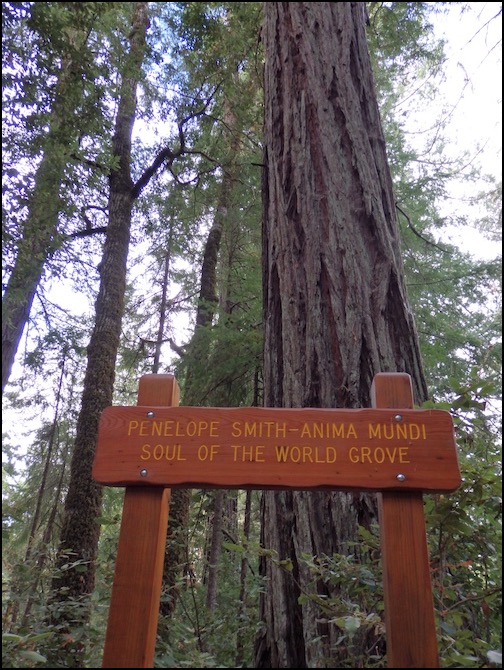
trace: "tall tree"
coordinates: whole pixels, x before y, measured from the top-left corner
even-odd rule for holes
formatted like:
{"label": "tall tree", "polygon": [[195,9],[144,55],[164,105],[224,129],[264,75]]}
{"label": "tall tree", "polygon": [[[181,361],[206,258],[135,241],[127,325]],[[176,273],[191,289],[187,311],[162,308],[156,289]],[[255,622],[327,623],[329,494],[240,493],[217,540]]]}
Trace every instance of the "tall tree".
{"label": "tall tree", "polygon": [[[96,305],[96,321],[88,348],[88,361],[71,465],[71,478],[65,502],[65,510],[60,540],[59,572],[54,580],[58,600],[65,598],[73,607],[94,591],[95,567],[100,527],[97,521],[101,508],[102,488],[91,478],[91,473],[101,411],[112,403],[115,366],[123,316],[127,258],[130,240],[130,231],[133,205],[137,196],[131,176],[131,153],[132,131],[136,113],[137,91],[146,45],[146,34],[148,26],[148,3],[135,3],[132,18],[129,52],[123,77],[113,140],[113,153],[118,165],[112,170],[109,180],[108,227],[101,265],[101,283]],[[81,667],[81,644],[75,647],[75,657],[65,654],[70,667]],[[75,620],[75,614],[67,611],[53,620],[65,624]],[[69,552],[74,562],[73,568],[63,569],[68,562]],[[86,621],[86,612],[76,618]],[[78,565],[85,565],[85,573]]]}
{"label": "tall tree", "polygon": [[[95,85],[92,53],[90,38],[96,23],[106,10],[106,3],[85,2],[81,3],[64,2],[60,3],[31,3],[25,28],[38,35],[45,44],[49,43],[53,53],[44,57],[50,61],[53,72],[47,72],[47,78],[57,77],[52,98],[48,103],[40,96],[46,104],[52,104],[49,111],[40,105],[38,122],[42,129],[36,148],[36,153],[42,146],[42,155],[34,176],[33,187],[27,198],[26,216],[16,243],[16,256],[2,300],[2,394],[8,381],[21,338],[30,314],[34,298],[48,260],[61,245],[64,238],[59,225],[59,215],[63,206],[61,192],[66,167],[77,150],[78,140],[89,132],[89,117],[84,112],[85,99],[91,97],[96,101],[99,87]],[[34,104],[28,94],[34,83],[26,76],[22,98],[23,105],[30,109]],[[38,56],[32,53],[26,56],[30,60]],[[28,118],[32,119],[38,115],[33,112]],[[37,156],[30,156],[31,161],[37,161]],[[44,59],[38,54],[39,62]]]}
{"label": "tall tree", "polygon": [[[372,379],[377,372],[406,372],[411,375],[417,404],[428,398],[416,331],[405,288],[394,197],[366,38],[366,8],[364,3],[264,3],[265,93],[263,211],[263,296],[265,339],[264,362],[265,405],[272,407],[369,407]],[[369,526],[375,518],[374,497],[336,492],[267,492],[263,494],[262,545],[292,563],[292,572],[263,557],[262,570],[270,585],[261,602],[261,617],[265,624],[256,646],[256,667],[343,667],[345,658],[338,658],[338,628],[322,616],[313,596],[334,596],[328,583],[315,583],[304,558],[349,552],[359,525]]]}

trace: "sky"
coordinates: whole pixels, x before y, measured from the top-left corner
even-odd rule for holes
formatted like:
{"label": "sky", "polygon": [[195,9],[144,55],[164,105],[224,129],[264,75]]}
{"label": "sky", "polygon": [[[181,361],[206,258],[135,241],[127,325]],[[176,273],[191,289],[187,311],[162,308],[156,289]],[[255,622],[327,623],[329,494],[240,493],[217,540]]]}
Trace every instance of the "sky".
{"label": "sky", "polygon": [[[503,7],[501,2],[470,3],[467,11],[461,13],[459,3],[451,2],[448,14],[438,14],[433,22],[436,36],[446,41],[445,51],[447,56],[444,81],[440,81],[437,103],[430,106],[419,121],[420,126],[428,127],[444,107],[452,111],[447,133],[452,143],[446,149],[454,155],[467,148],[477,164],[481,164],[485,173],[491,174],[500,182],[502,178],[502,16],[497,16]],[[486,259],[495,258],[502,246],[495,242],[490,242],[474,228],[451,228],[443,232],[444,237],[475,257]],[[448,207],[467,208],[467,198],[477,194],[478,188],[454,183]]]}

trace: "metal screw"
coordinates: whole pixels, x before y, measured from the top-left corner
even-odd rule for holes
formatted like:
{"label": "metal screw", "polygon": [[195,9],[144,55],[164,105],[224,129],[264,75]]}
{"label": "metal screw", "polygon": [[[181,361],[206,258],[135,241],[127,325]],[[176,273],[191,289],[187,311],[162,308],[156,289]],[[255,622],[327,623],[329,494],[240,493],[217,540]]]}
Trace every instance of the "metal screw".
{"label": "metal screw", "polygon": [[140,472],[140,476],[142,477],[146,477],[148,474],[148,473],[147,469],[142,469]]}
{"label": "metal screw", "polygon": [[153,418],[155,417],[155,413],[152,411],[148,411],[147,413],[147,417],[149,418]]}
{"label": "metal screw", "polygon": [[397,473],[396,479],[401,482],[405,481],[406,480],[406,476],[404,474],[400,473],[398,475]]}
{"label": "metal screw", "polygon": [[397,415],[394,416],[394,418],[397,422],[401,422],[403,419],[402,415],[397,414]]}

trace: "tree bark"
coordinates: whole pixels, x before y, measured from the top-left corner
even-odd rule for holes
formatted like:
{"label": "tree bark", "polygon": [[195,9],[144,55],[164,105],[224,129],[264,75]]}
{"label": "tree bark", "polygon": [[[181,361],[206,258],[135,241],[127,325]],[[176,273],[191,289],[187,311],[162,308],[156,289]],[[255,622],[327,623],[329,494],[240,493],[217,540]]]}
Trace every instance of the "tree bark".
{"label": "tree bark", "polygon": [[[79,561],[86,566],[86,572],[80,572],[78,567],[62,570],[52,583],[55,591],[54,602],[60,616],[53,622],[75,622],[75,618],[86,621],[87,611],[72,615],[71,609],[81,600],[93,592],[95,577],[95,567],[100,529],[97,519],[101,511],[102,487],[94,482],[91,475],[100,416],[104,409],[112,404],[115,364],[119,343],[124,306],[127,255],[129,247],[132,210],[135,197],[130,171],[131,155],[131,139],[136,110],[136,91],[145,49],[146,32],[148,27],[148,2],[138,2],[134,7],[130,37],[130,49],[122,84],[113,140],[113,155],[118,159],[118,166],[110,175],[108,228],[101,264],[101,282],[96,304],[96,318],[88,349],[88,361],[71,465],[70,483],[66,498],[58,561],[59,567]],[[68,645],[64,661],[72,667],[80,667],[82,647],[76,644],[74,657],[69,654],[72,645]],[[70,606],[70,610],[62,612],[64,601]]]}
{"label": "tree bark", "polygon": [[[364,3],[292,3],[264,2],[265,96],[265,150],[263,188],[263,297],[265,340],[264,363],[265,407],[369,407],[372,379],[377,372],[406,372],[411,375],[417,403],[426,399],[427,393],[414,321],[407,300],[392,185],[366,41]],[[309,600],[300,606],[298,599],[302,592],[332,596],[326,584],[311,585],[313,578],[301,557],[348,552],[348,542],[357,540],[358,524],[369,526],[376,517],[374,496],[336,492],[264,492],[262,504],[262,546],[277,551],[279,559],[292,559],[294,569],[289,573],[263,557],[260,567],[269,584],[260,604],[264,628],[256,643],[256,667],[338,667],[337,627],[324,623],[319,609]]]}

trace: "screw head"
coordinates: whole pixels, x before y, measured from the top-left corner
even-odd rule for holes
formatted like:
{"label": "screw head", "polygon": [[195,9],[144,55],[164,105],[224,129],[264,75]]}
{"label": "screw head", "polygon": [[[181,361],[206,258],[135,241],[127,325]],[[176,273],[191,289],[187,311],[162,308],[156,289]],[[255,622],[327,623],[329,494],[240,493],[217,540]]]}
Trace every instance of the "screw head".
{"label": "screw head", "polygon": [[152,411],[148,411],[147,413],[147,417],[149,418],[153,418],[155,417],[155,413]]}
{"label": "screw head", "polygon": [[405,481],[406,479],[406,475],[399,473],[398,475],[397,473],[396,479],[401,482]]}
{"label": "screw head", "polygon": [[147,469],[142,469],[140,472],[140,476],[142,477],[146,477],[148,474],[148,473]]}
{"label": "screw head", "polygon": [[403,419],[402,415],[398,414],[394,416],[394,418],[397,422],[401,422]]}

